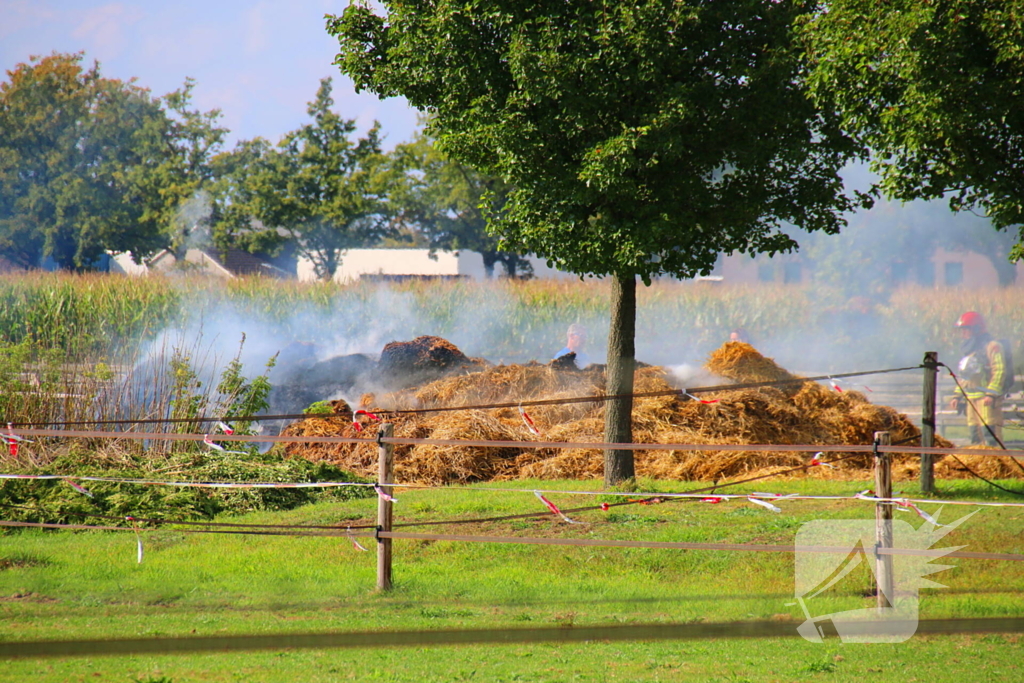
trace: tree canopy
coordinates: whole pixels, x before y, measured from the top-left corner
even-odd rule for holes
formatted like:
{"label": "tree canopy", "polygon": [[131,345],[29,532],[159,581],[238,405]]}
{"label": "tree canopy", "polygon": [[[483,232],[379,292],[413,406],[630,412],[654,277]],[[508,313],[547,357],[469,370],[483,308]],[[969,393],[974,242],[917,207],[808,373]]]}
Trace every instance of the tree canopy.
{"label": "tree canopy", "polygon": [[344,119],[332,110],[332,80],[323,78],[316,96],[306,109],[312,121],[287,134],[276,147],[261,139],[241,142],[232,153],[215,160],[220,177],[215,193],[218,200],[215,230],[219,242],[256,249],[278,247],[285,239],[292,241],[297,252],[310,258],[319,279],[331,279],[339,265],[341,250],[376,243],[390,228],[387,198],[394,176],[382,152],[378,125],[361,138],[354,141],[355,120]]}
{"label": "tree canopy", "polygon": [[0,86],[0,253],[17,265],[35,267],[48,255],[63,269],[87,269],[105,250],[130,251],[139,258],[167,245],[169,219],[179,204],[196,186],[194,144],[183,141],[190,136],[216,145],[222,132],[211,125],[219,113],[201,114],[188,110],[191,85],[167,97],[172,111],[168,112],[165,102],[133,83],[101,77],[98,64],[84,69],[81,54],[55,54],[17,65]]}
{"label": "tree canopy", "polygon": [[[856,149],[829,114],[813,107],[802,84],[802,62],[792,29],[796,17],[815,8],[815,3],[754,0],[744,3],[661,0],[636,0],[623,2],[499,0],[458,1],[384,0],[385,14],[377,14],[368,4],[354,3],[339,17],[328,17],[328,31],[339,39],[338,65],[359,87],[384,97],[401,95],[430,117],[427,129],[450,158],[504,180],[511,188],[503,211],[489,216],[505,247],[535,254],[572,273],[613,276],[613,297],[607,378],[609,394],[631,394],[634,358],[635,282],[664,274],[688,277],[711,271],[720,253],[777,253],[797,246],[781,225],[835,233],[856,201],[845,195],[838,171]],[[631,441],[629,400],[610,401],[604,438],[611,443]],[[606,452],[606,482],[632,477],[631,451]]]}
{"label": "tree canopy", "polygon": [[482,174],[465,164],[450,159],[440,151],[425,132],[419,131],[411,142],[397,145],[390,158],[404,181],[395,184],[389,200],[401,220],[422,235],[431,249],[458,250],[464,249],[480,252],[488,276],[493,276],[495,266],[500,263],[508,277],[530,276],[533,272],[531,262],[516,252],[500,250],[498,237],[489,231],[485,213],[502,211],[509,187],[498,178]]}
{"label": "tree canopy", "polygon": [[367,6],[355,3],[327,24],[342,46],[336,62],[360,87],[384,96],[402,95],[431,116],[428,129],[448,156],[508,181],[513,186],[504,212],[495,218],[505,243],[545,256],[564,269],[583,274],[689,277],[710,270],[720,252],[776,252],[796,246],[777,226],[787,221],[806,229],[839,230],[842,212],[852,207],[836,174],[851,146],[830,120],[817,114],[799,83],[800,62],[791,38],[792,21],[812,3],[753,2],[744,4],[658,1],[614,3],[570,2],[556,4],[494,0],[467,5],[459,2],[384,2],[388,15],[379,17]]}
{"label": "tree canopy", "polygon": [[[821,106],[841,113],[843,126],[874,152],[873,168],[881,176],[880,187],[887,195],[903,200],[947,198],[953,210],[977,210],[991,217],[997,229],[1024,223],[1024,52],[1024,0],[902,0],[880,3],[869,0],[828,0],[800,29],[810,62],[809,85]],[[1024,255],[1019,243],[1014,257]]]}

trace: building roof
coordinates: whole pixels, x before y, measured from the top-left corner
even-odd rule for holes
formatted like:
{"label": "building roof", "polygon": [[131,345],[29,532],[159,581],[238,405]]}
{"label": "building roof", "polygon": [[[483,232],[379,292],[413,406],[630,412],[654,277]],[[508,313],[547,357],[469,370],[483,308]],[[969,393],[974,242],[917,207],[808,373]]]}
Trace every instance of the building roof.
{"label": "building roof", "polygon": [[232,274],[236,276],[259,275],[281,279],[285,279],[291,277],[286,271],[273,265],[264,259],[251,253],[236,249],[227,250],[222,259],[217,252],[204,250],[205,254],[216,261]]}

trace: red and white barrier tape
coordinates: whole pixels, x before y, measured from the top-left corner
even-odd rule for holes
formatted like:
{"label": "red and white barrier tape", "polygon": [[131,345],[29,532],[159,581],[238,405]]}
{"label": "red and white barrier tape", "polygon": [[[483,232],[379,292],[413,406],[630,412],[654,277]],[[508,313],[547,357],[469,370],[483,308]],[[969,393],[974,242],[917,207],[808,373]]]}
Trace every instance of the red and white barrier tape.
{"label": "red and white barrier tape", "polygon": [[15,459],[18,455],[20,442],[32,443],[30,440],[15,434],[11,423],[7,423],[7,434],[0,434],[0,437],[8,446],[9,455]]}
{"label": "red and white barrier tape", "polygon": [[356,432],[361,432],[363,429],[362,423],[357,419],[362,414],[372,421],[380,421],[380,417],[376,414],[362,409],[354,412],[352,426]]}
{"label": "red and white barrier tape", "polygon": [[[255,488],[262,489],[285,488],[331,488],[347,486],[358,487],[371,487],[375,484],[360,482],[206,482],[171,481],[69,475],[0,474],[0,479],[47,480],[83,481],[150,486],[159,486],[205,488]],[[387,484],[391,486],[407,486],[400,484]]]}
{"label": "red and white barrier tape", "polygon": [[950,526],[939,523],[936,518],[935,518],[920,508],[915,504],[906,500],[904,500],[896,503],[897,509],[904,510],[911,510],[915,512],[923,519],[929,523],[937,527],[945,527]]}
{"label": "red and white barrier tape", "polygon": [[[668,443],[626,443],[494,440],[383,437],[383,443],[399,445],[427,445],[472,447],[545,449],[550,448],[599,450],[617,449],[636,451],[699,451],[797,453],[817,453],[826,447],[830,453],[883,453],[953,455],[969,454],[981,457],[1024,457],[1024,450],[975,450],[963,447],[940,448],[903,445],[848,444],[718,444]],[[64,430],[25,428],[18,430],[23,434],[45,437],[115,439],[142,441],[152,440],[175,441],[201,441],[204,435],[160,432],[119,432],[88,430]],[[369,438],[334,436],[242,436],[235,434],[226,440],[248,443],[358,444],[372,443]],[[9,439],[0,433],[0,438]]]}
{"label": "red and white barrier tape", "polygon": [[129,522],[135,534],[137,541],[137,563],[140,564],[143,562],[144,552],[140,531],[138,526],[134,517],[126,515],[125,520]]}
{"label": "red and white barrier tape", "polygon": [[373,484],[373,487],[379,498],[385,501],[390,502],[397,502],[397,498],[385,492],[381,486],[377,484]]}
{"label": "red and white barrier tape", "polygon": [[766,500],[758,498],[751,496],[747,496],[747,500],[753,503],[761,506],[766,508],[773,512],[780,513],[782,512],[782,509],[774,505]]}
{"label": "red and white barrier tape", "polygon": [[[746,493],[718,493],[711,495],[704,493],[658,493],[541,489],[522,489],[472,486],[460,490],[471,492],[532,493],[548,505],[555,505],[542,494],[585,496],[621,496],[637,501],[641,498],[675,499],[692,499],[710,503],[717,503],[743,499],[753,499],[778,502],[784,500],[788,501],[809,500],[850,501],[859,500],[871,503],[890,503],[906,506],[910,503],[917,505],[957,505],[964,506],[1024,508],[1024,503],[1006,502],[875,497],[870,488],[851,495],[809,495],[795,493],[783,494],[762,492]],[[441,489],[450,487],[390,482],[382,484],[359,482],[212,482],[167,481],[73,475],[21,474],[0,473],[0,480],[63,480],[76,489],[81,489],[74,482],[92,482],[154,486],[209,488],[256,488],[261,489],[363,487],[372,487],[381,495],[385,495],[382,486],[410,489]],[[552,511],[561,515],[556,505]],[[81,487],[83,494],[90,495]]]}
{"label": "red and white barrier tape", "polygon": [[355,537],[351,535],[351,527],[348,527],[347,530],[349,534],[349,537],[352,542],[355,549],[364,552],[368,552],[368,549],[361,545]]}
{"label": "red and white barrier tape", "polygon": [[809,464],[812,466],[822,466],[827,467],[831,469],[837,469],[836,466],[828,462],[818,459],[823,456],[823,452],[817,452],[814,456]]}
{"label": "red and white barrier tape", "polygon": [[583,524],[580,522],[573,520],[566,515],[553,503],[548,499],[539,491],[534,491],[535,496],[553,513],[557,515],[569,524]]}
{"label": "red and white barrier tape", "polygon": [[94,498],[94,494],[93,494],[85,488],[68,478],[64,478],[64,482],[71,486],[75,490],[84,495],[90,498]]}
{"label": "red and white barrier tape", "polygon": [[541,433],[530,416],[525,411],[520,403],[518,407],[519,414],[526,427],[530,433],[536,436],[541,436]]}
{"label": "red and white barrier tape", "polygon": [[204,437],[203,442],[207,447],[225,454],[230,454],[247,455],[247,452],[230,450],[212,441],[207,433]]}

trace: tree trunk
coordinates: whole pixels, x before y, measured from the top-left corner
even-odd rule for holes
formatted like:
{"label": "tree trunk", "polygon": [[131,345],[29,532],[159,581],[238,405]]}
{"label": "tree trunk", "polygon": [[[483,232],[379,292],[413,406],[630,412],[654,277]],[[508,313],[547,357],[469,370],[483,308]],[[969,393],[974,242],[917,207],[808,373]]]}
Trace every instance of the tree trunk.
{"label": "tree trunk", "polygon": [[310,254],[314,262],[314,271],[317,279],[325,282],[329,282],[333,281],[336,271],[340,264],[339,251],[331,248],[327,248],[318,252],[313,252]]}
{"label": "tree trunk", "polygon": [[481,254],[483,261],[485,276],[486,279],[492,279],[494,276],[494,267],[498,260],[497,253],[486,251],[482,251]]}
{"label": "tree trunk", "polygon": [[[636,298],[636,277],[615,275],[612,280],[612,304],[606,373],[606,393],[610,395],[631,395],[634,387]],[[632,409],[632,396],[607,401],[605,411],[605,442],[610,443],[632,443],[631,415]],[[635,477],[633,450],[609,449],[604,451],[604,476],[605,486],[612,486]]]}

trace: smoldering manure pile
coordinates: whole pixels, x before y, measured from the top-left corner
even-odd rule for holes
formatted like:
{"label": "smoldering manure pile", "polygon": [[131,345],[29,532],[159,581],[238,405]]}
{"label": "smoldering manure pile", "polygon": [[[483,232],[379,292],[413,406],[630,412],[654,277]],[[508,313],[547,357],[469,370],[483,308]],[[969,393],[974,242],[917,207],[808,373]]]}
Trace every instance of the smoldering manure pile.
{"label": "smoldering manure pile", "polygon": [[[574,443],[603,442],[604,402],[596,401],[529,406],[525,408],[541,434],[532,435],[516,407],[405,413],[396,411],[576,398],[604,394],[605,382],[603,366],[577,370],[541,364],[486,366],[477,361],[449,376],[418,386],[380,395],[365,395],[359,408],[381,411],[394,426],[395,437],[457,441],[536,441]],[[921,433],[906,416],[887,406],[872,405],[859,391],[834,392],[814,382],[796,382],[779,386],[729,390],[701,396],[718,402],[704,403],[676,394],[634,399],[633,430],[635,443],[682,444],[870,444],[876,431],[890,431],[894,443],[912,443]],[[395,446],[396,480],[405,483],[443,484],[523,478],[560,479],[602,478],[604,457],[600,450],[583,448],[536,448],[419,444]],[[809,454],[759,451],[721,451],[710,447],[706,450],[636,450],[637,475],[684,480],[715,481],[737,476],[773,472],[808,463]],[[707,370],[738,383],[787,380],[796,378],[746,343],[728,342],[709,357]],[[373,479],[377,472],[377,445],[371,441],[365,444],[288,444],[288,455],[329,462]],[[357,433],[348,417],[312,417],[289,425],[284,434],[298,436],[368,436],[372,428]],[[635,393],[668,392],[678,388],[663,368],[648,366],[636,370]],[[861,454],[838,463],[835,470],[816,467],[806,471],[809,476],[861,476],[870,465],[871,454]],[[897,457],[893,475],[902,479],[917,476],[917,457]],[[940,461],[938,473],[957,477],[957,469]],[[952,445],[937,437],[942,446]]]}

